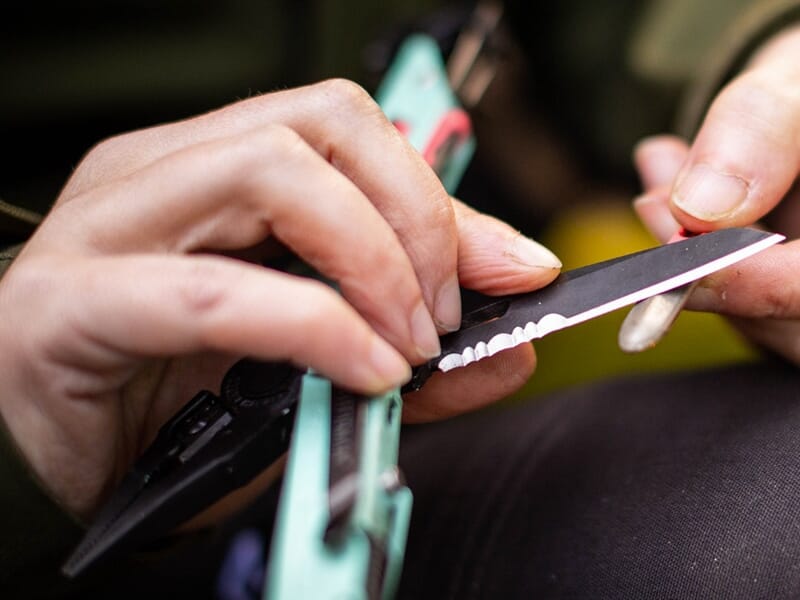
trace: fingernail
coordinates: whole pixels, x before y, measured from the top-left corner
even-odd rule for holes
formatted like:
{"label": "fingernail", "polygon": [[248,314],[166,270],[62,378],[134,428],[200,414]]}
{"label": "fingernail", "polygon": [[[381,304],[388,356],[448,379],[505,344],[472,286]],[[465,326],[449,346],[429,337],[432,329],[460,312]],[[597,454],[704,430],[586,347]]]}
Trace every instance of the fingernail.
{"label": "fingernail", "polygon": [[372,380],[371,388],[377,391],[387,389],[401,385],[410,379],[411,375],[410,366],[396,350],[381,338],[376,338],[373,342],[370,358],[372,367],[370,375]]}
{"label": "fingernail", "polygon": [[421,299],[419,303],[412,313],[410,322],[411,334],[418,353],[422,358],[427,359],[433,358],[439,355],[441,351],[439,339],[435,326],[426,305]]}
{"label": "fingernail", "polygon": [[461,300],[459,282],[455,274],[439,289],[434,302],[434,313],[433,317],[437,327],[446,332],[452,332],[458,330],[461,324]]}
{"label": "fingernail", "polygon": [[557,269],[562,267],[561,261],[549,250],[540,244],[521,234],[517,234],[513,239],[509,245],[508,252],[509,256],[514,260],[526,266],[550,269]]}
{"label": "fingernail", "polygon": [[717,171],[706,164],[699,164],[692,167],[688,174],[681,178],[673,193],[673,200],[676,205],[687,213],[699,219],[707,221],[714,221],[722,219],[732,214],[746,199],[748,192],[748,185],[742,178]]}

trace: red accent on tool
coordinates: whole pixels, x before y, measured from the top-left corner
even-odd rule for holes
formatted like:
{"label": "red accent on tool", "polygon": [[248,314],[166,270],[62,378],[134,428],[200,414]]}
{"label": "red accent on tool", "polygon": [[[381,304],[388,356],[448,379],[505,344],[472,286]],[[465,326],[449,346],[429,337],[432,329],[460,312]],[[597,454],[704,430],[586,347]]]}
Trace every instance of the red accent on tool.
{"label": "red accent on tool", "polygon": [[691,237],[698,235],[698,234],[689,231],[682,227],[668,240],[667,244],[668,243],[672,243],[685,240]]}
{"label": "red accent on tool", "polygon": [[424,160],[435,169],[446,160],[447,156],[442,156],[442,152],[449,152],[469,136],[471,132],[471,122],[469,117],[463,109],[456,108],[448,111],[440,120],[427,145],[422,152]]}
{"label": "red accent on tool", "polygon": [[411,129],[411,128],[408,122],[403,120],[393,120],[392,123],[398,131],[402,134],[407,137]]}

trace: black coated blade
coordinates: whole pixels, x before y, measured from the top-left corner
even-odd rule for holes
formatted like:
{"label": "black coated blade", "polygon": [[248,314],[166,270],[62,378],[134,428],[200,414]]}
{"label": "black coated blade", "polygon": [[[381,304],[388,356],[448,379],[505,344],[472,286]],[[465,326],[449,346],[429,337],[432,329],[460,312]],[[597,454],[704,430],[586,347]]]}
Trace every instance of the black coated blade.
{"label": "black coated blade", "polygon": [[445,371],[465,365],[508,348],[527,342],[689,283],[735,263],[783,240],[783,236],[748,228],[732,228],[702,235],[563,273],[548,287],[530,293],[500,298],[487,298],[483,305],[466,314],[460,330],[442,337],[442,354],[428,363],[429,367]]}

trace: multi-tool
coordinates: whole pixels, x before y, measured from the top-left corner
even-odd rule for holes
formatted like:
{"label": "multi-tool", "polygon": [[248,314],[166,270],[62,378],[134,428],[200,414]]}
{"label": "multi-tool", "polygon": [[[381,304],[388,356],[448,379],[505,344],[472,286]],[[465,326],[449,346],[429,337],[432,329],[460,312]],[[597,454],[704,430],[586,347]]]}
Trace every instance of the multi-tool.
{"label": "multi-tool", "polygon": [[[147,530],[166,532],[231,490],[246,483],[286,451],[300,393],[306,393],[309,382],[324,381],[288,365],[243,361],[234,366],[223,380],[219,396],[203,390],[162,428],[157,438],[126,477],[68,563],[66,571],[75,574],[118,542],[143,540]],[[462,317],[462,328],[441,338],[441,355],[413,369],[413,376],[404,391],[419,390],[434,372],[460,368],[504,350],[681,287],[753,255],[781,241],[783,236],[749,228],[731,228],[701,235],[563,273],[551,285],[533,292],[501,297],[486,297]],[[357,488],[358,450],[354,434],[367,419],[364,410],[369,400],[334,387],[320,393],[336,398],[330,440],[329,531],[336,531],[336,526],[353,507],[353,497]],[[388,489],[397,489],[398,476],[391,469],[378,472]],[[399,397],[385,401],[387,416],[400,416]]]}
{"label": "multi-tool", "polygon": [[[412,500],[396,464],[402,398],[399,390],[372,399],[338,388],[322,377],[288,365],[244,360],[233,366],[222,381],[219,394],[204,390],[162,427],[155,441],[125,477],[62,570],[72,577],[112,552],[127,550],[168,532],[261,472],[291,447],[268,565],[265,598],[391,598],[399,577]],[[563,273],[549,286],[533,292],[502,297],[474,296],[458,331],[441,337],[441,355],[413,369],[413,377],[402,392],[418,391],[432,374],[461,368],[502,351],[627,306],[677,290],[780,242],[784,237],[747,227],[704,234]],[[437,96],[426,105],[440,107],[423,128],[428,134],[414,144],[419,148],[429,147],[428,158],[453,187],[471,154],[471,133],[447,84],[438,48],[429,40],[415,37],[401,52],[379,100],[390,119],[416,136],[414,114],[430,114],[397,100],[409,82],[427,85]],[[406,91],[419,101],[419,88]]]}

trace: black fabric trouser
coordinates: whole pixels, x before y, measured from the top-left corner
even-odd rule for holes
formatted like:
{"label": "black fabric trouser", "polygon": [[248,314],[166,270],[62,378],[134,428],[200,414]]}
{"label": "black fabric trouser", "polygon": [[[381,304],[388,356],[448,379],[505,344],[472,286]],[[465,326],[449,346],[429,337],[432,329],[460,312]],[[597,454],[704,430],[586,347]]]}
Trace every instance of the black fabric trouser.
{"label": "black fabric trouser", "polygon": [[400,598],[771,598],[800,598],[800,370],[779,364],[759,364],[691,374],[639,377],[568,391],[538,403],[409,429],[401,445],[402,465],[416,497]]}
{"label": "black fabric trouser", "polygon": [[[401,443],[401,465],[415,496],[400,599],[612,598],[716,598],[757,599],[800,598],[800,370],[780,364],[765,363],[696,373],[629,378],[571,390],[525,405],[481,412],[440,423],[406,428]],[[181,597],[214,598],[217,573],[233,534],[254,526],[269,536],[278,495],[276,487],[205,542],[185,544],[183,551],[121,569],[77,597],[154,598]]]}

